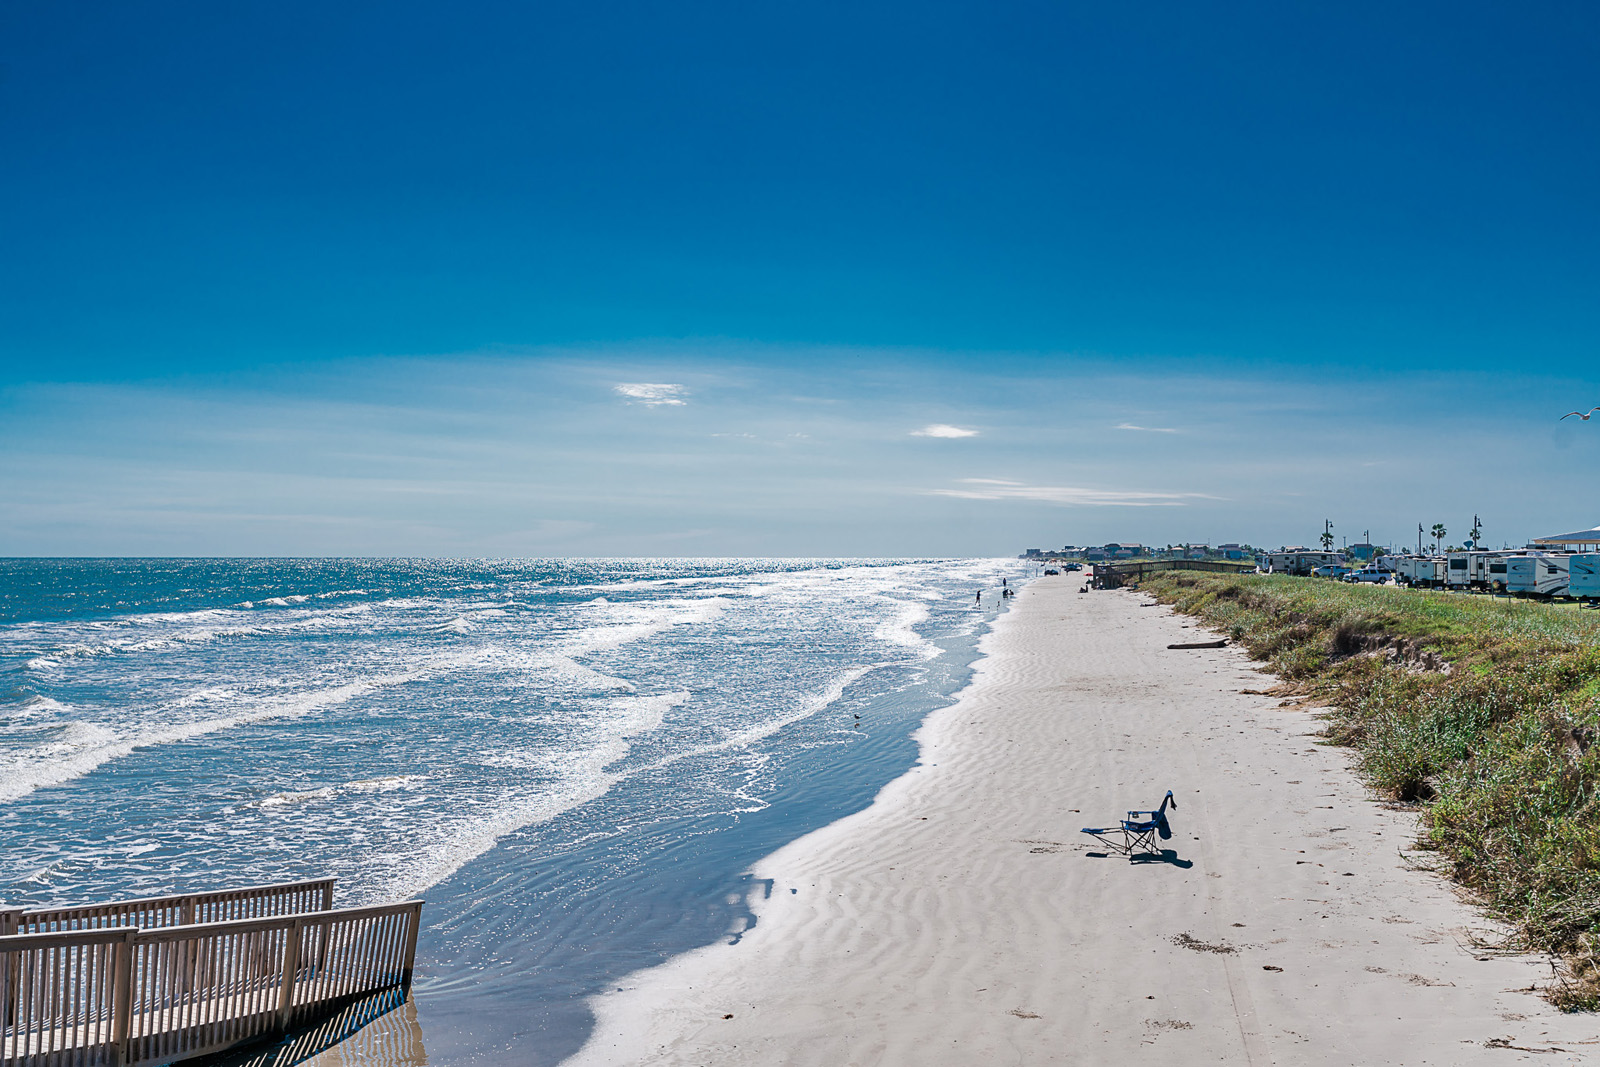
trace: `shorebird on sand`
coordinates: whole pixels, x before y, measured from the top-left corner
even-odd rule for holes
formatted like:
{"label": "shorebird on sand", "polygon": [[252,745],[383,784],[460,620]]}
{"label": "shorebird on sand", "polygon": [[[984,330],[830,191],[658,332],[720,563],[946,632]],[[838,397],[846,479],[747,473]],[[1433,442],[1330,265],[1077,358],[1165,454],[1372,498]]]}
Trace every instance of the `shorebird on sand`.
{"label": "shorebird on sand", "polygon": [[1586,413],[1579,411],[1573,411],[1561,416],[1560,422],[1568,417],[1575,415],[1579,416],[1582,421],[1589,421],[1593,413],[1600,410],[1600,406],[1592,408]]}

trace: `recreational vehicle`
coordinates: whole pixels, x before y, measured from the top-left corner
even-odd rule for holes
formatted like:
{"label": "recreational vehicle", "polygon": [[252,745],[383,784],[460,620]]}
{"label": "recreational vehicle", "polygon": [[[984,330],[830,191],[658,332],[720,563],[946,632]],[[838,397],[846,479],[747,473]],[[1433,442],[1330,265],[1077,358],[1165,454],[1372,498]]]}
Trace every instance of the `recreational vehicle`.
{"label": "recreational vehicle", "polygon": [[1569,556],[1570,579],[1567,595],[1582,600],[1600,600],[1600,554],[1584,553]]}
{"label": "recreational vehicle", "polygon": [[1445,583],[1451,589],[1504,589],[1505,562],[1508,557],[1524,555],[1524,550],[1498,550],[1494,551],[1471,551],[1447,553],[1448,562]]}
{"label": "recreational vehicle", "polygon": [[1338,552],[1307,551],[1271,553],[1267,555],[1265,570],[1269,573],[1309,576],[1315,568],[1325,565],[1338,565],[1343,563],[1343,554]]}
{"label": "recreational vehicle", "polygon": [[1568,592],[1570,578],[1570,555],[1536,553],[1506,558],[1506,590],[1515,595],[1527,595],[1548,597],[1562,595]]}
{"label": "recreational vehicle", "polygon": [[1441,557],[1408,556],[1397,558],[1395,569],[1397,581],[1404,585],[1426,588],[1436,588],[1442,586],[1444,582],[1446,560]]}

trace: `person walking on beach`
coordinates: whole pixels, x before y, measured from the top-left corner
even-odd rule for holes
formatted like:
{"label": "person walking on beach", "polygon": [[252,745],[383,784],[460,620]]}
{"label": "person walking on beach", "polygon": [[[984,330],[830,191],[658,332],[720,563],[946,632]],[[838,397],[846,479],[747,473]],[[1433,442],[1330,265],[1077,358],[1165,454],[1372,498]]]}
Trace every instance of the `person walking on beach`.
{"label": "person walking on beach", "polygon": [[981,605],[981,587],[975,594],[975,604]]}

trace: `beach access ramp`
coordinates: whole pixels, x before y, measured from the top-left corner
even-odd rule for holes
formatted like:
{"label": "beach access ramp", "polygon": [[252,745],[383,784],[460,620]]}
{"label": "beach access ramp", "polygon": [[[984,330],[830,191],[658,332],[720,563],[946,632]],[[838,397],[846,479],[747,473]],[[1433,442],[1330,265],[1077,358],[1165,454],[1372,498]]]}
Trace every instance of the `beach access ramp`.
{"label": "beach access ramp", "polygon": [[332,908],[332,879],[66,908],[0,911],[0,1067],[129,1067],[173,1063],[280,1036],[331,1016],[380,991],[410,989],[422,901],[343,909]]}

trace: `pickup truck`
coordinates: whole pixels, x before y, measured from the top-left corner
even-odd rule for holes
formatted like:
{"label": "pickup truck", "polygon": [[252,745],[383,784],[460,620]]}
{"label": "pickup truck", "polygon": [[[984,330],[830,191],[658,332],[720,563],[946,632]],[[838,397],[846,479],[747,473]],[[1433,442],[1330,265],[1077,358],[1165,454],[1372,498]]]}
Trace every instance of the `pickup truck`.
{"label": "pickup truck", "polygon": [[1390,573],[1374,568],[1366,568],[1344,575],[1343,580],[1347,582],[1386,583],[1390,577]]}

